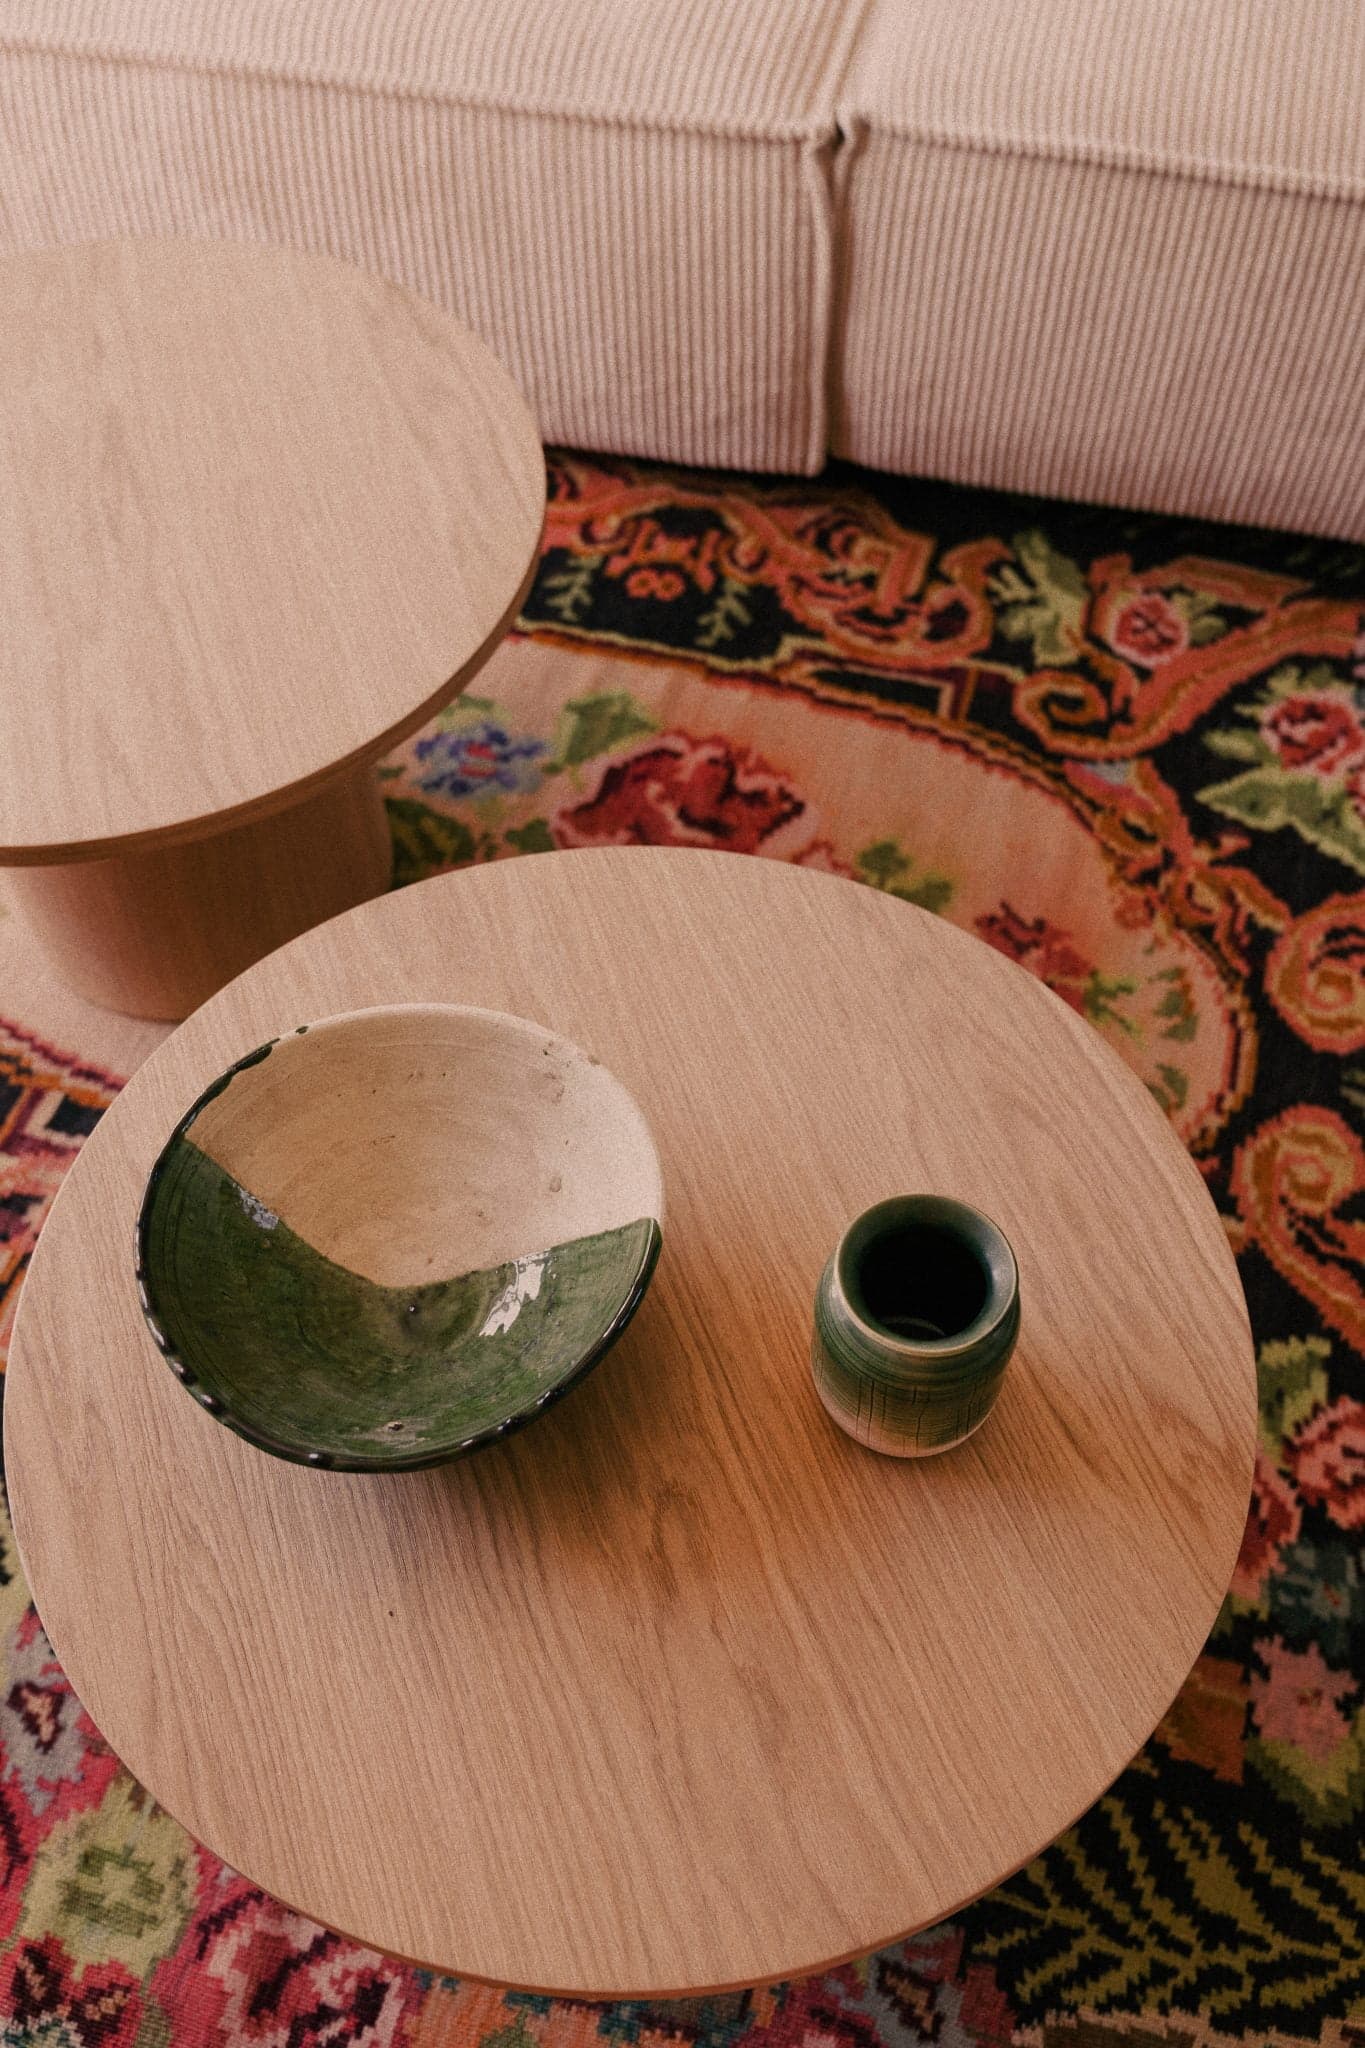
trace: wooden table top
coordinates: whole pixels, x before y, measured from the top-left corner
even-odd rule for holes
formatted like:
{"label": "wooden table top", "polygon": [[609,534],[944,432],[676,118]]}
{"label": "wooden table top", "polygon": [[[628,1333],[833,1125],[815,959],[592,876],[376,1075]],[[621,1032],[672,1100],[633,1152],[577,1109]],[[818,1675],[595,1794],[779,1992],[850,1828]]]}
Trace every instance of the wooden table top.
{"label": "wooden table top", "polygon": [[514,617],[533,569],[544,512],[544,467],[534,423],[509,377],[477,338],[427,302],[329,258],[242,244],[129,240],[6,255],[0,276],[0,711],[8,752],[0,790],[0,860],[31,863],[128,850],[260,815],[391,746],[454,694]]}
{"label": "wooden table top", "polygon": [[[1198,1654],[1230,1576],[1248,1503],[1256,1382],[1245,1307],[1223,1229],[1200,1178],[1147,1093],[1086,1023],[1026,973],[952,926],[867,888],[776,863],[701,852],[628,849],[539,856],[452,874],[363,906],[263,961],[192,1016],[140,1069],[84,1147],[45,1226],[22,1298],[5,1407],[7,1464],[21,1552],[44,1624],[94,1722],[157,1799],[233,1866],[294,1906],[369,1943],[459,1974],[588,1995],[684,1993],[805,1972],[938,1920],[1031,1857],[1090,1804],[1144,1742]],[[596,1052],[638,1097],[660,1146],[668,1209],[657,1280],[622,1343],[562,1405],[501,1446],[432,1473],[337,1476],[284,1465],[242,1443],[187,1399],[146,1335],[132,1279],[134,1221],[147,1168],[178,1114],[234,1056],[297,1023],[368,1003],[461,1001],[526,1015]],[[917,1464],[881,1458],[839,1435],[818,1404],[807,1370],[812,1298],[821,1265],[847,1219],[880,1196],[915,1189],[956,1194],[999,1219],[1020,1257],[1023,1333],[995,1414],[961,1449]]]}

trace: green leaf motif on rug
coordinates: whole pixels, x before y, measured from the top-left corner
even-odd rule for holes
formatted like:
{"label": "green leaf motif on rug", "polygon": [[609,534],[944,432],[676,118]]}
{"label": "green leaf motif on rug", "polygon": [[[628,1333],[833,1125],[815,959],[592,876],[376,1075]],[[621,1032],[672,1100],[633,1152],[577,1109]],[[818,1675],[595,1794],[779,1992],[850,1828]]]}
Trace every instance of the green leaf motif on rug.
{"label": "green leaf motif on rug", "polygon": [[539,2037],[531,2028],[523,2015],[519,2014],[507,2026],[497,2029],[483,2037],[478,2048],[539,2048]]}
{"label": "green leaf motif on rug", "polygon": [[[1136,992],[1139,984],[1131,978],[1105,976],[1097,969],[1092,969],[1086,980],[1082,994],[1083,1015],[1096,1026],[1110,1023],[1134,1039],[1140,1035],[1138,1027],[1132,1019],[1125,1017],[1117,1007],[1119,1000]],[[1184,1101],[1185,1077],[1179,1076],[1180,1104]],[[1173,1069],[1162,1068],[1162,1074],[1174,1073]]]}
{"label": "green leaf motif on rug", "polygon": [[1329,1385],[1327,1368],[1332,1348],[1329,1341],[1316,1335],[1267,1341],[1260,1346],[1257,1354],[1260,1395],[1261,1437],[1272,1460],[1279,1460],[1284,1444],[1318,1408],[1327,1404]]}
{"label": "green leaf motif on rug", "polygon": [[1196,646],[1208,645],[1223,636],[1228,630],[1228,622],[1218,609],[1219,600],[1210,592],[1186,589],[1171,592],[1169,600],[1173,607],[1184,619],[1190,644]]}
{"label": "green leaf motif on rug", "polygon": [[498,715],[498,708],[493,700],[466,692],[456,696],[438,713],[434,723],[439,731],[457,730],[480,723],[484,718]]}
{"label": "green leaf motif on rug", "polygon": [[25,1893],[18,1934],[36,1939],[55,1932],[78,1964],[116,1960],[141,1979],[178,1944],[193,1908],[192,1847],[183,1830],[125,1773],[120,1773],[98,1810],[80,1812],[58,1823],[38,1854],[35,1870]]}
{"label": "green leaf motif on rug", "polygon": [[1182,1044],[1191,1042],[1197,1036],[1198,1010],[1188,973],[1179,965],[1160,970],[1154,979],[1169,984],[1155,1008],[1154,1015],[1165,1026],[1160,1034],[1163,1040]]}
{"label": "green leaf motif on rug", "polygon": [[521,826],[508,828],[503,835],[505,843],[518,853],[524,854],[554,851],[556,843],[546,820],[539,816],[531,819]]}
{"label": "green leaf motif on rug", "polygon": [[173,2033],[172,2023],[170,2017],[156,1999],[148,1994],[145,2000],[143,2012],[136,2037],[135,2048],[171,2048]]}
{"label": "green leaf motif on rug", "polygon": [[1309,844],[1365,874],[1365,824],[1344,785],[1326,781],[1312,773],[1295,773],[1276,766],[1254,768],[1224,783],[1209,786],[1198,792],[1201,801],[1224,815],[1261,832],[1292,828]]}
{"label": "green leaf motif on rug", "polygon": [[1217,729],[1205,735],[1205,744],[1209,750],[1223,757],[1249,763],[1260,764],[1269,759],[1269,752],[1259,735],[1250,731],[1235,729]]}
{"label": "green leaf motif on rug", "polygon": [[1316,849],[1365,874],[1365,731],[1359,690],[1324,660],[1307,664],[1285,663],[1275,670],[1255,698],[1237,708],[1241,726],[1219,728],[1204,735],[1204,746],[1219,758],[1243,764],[1242,772],[1198,791],[1199,800],[1217,812],[1261,833],[1290,828]]}
{"label": "green leaf motif on rug", "polygon": [[600,693],[569,700],[562,709],[552,748],[552,758],[547,773],[572,768],[620,747],[632,739],[658,730],[656,723],[628,692]]}
{"label": "green leaf motif on rug", "polygon": [[384,800],[393,844],[393,887],[400,888],[442,870],[470,862],[477,852],[473,835],[462,821],[411,798],[389,797]]}
{"label": "green leaf motif on rug", "polygon": [[1347,1739],[1325,1757],[1314,1756],[1296,1742],[1250,1739],[1247,1745],[1247,1762],[1283,1797],[1289,1800],[1309,1821],[1319,1825],[1351,1825],[1365,1802],[1365,1710],[1356,1715]]}
{"label": "green leaf motif on rug", "polygon": [[733,578],[725,576],[713,603],[698,621],[697,646],[712,651],[734,637],[736,631],[751,622],[752,612],[745,595],[745,587]]}
{"label": "green leaf motif on rug", "polygon": [[593,587],[603,558],[598,553],[571,557],[566,567],[541,576],[539,592],[546,609],[566,624],[575,625],[580,623],[591,607]]}
{"label": "green leaf motif on rug", "polygon": [[1300,1539],[1282,1556],[1279,1570],[1271,1575],[1267,1588],[1269,1617],[1287,1640],[1300,1647],[1316,1643],[1332,1668],[1348,1666],[1365,1611],[1365,1564],[1356,1547],[1344,1547],[1330,1540],[1319,1544]]}
{"label": "green leaf motif on rug", "polygon": [[1006,639],[1030,642],[1039,666],[1073,665],[1085,640],[1085,616],[1091,595],[1083,573],[1072,560],[1055,549],[1040,530],[1034,529],[1015,535],[1012,544],[1016,562],[1002,565],[990,580],[990,593],[997,606],[997,626]]}
{"label": "green leaf motif on rug", "polygon": [[[993,1962],[1018,1998],[1032,2006],[1199,2011],[1235,2022],[1260,2009],[1269,1990],[1278,2007],[1310,2015],[1329,2009],[1359,1983],[1365,1873],[1321,1856],[1310,1837],[1297,1840],[1292,1860],[1246,1820],[1218,1824],[1168,1800],[1153,1789],[1149,1812],[1137,1813],[1118,1794],[1107,1795],[1084,1821],[992,1896],[989,1929],[973,1942],[973,1958]],[[1153,1767],[1144,1755],[1133,1774],[1150,1777]]]}
{"label": "green leaf motif on rug", "polygon": [[1157,1080],[1148,1082],[1149,1090],[1165,1114],[1173,1115],[1183,1108],[1188,1096],[1188,1078],[1181,1070],[1166,1062],[1157,1064]]}
{"label": "green leaf motif on rug", "polygon": [[936,914],[946,911],[954,892],[952,879],[932,871],[915,874],[913,861],[895,840],[888,839],[872,843],[856,857],[855,867],[858,877],[870,886]]}

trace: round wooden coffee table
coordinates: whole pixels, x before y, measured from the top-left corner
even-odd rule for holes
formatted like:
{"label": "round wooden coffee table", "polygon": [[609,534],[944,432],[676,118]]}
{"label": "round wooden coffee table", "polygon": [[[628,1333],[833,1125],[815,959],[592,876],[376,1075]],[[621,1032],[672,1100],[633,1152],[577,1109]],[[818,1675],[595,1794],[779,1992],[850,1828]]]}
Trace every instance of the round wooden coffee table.
{"label": "round wooden coffee table", "polygon": [[[1098,1796],[1148,1735],[1198,1654],[1232,1570],[1247,1503],[1255,1430],[1255,1372],[1242,1294],[1214,1205],[1154,1103],[1087,1024],[1024,972],[953,927],[870,889],[770,862],[699,852],[612,850],[533,857],[444,877],[359,908],[259,964],[200,1011],[142,1066],[85,1146],[42,1233],[20,1309],[4,1417],[11,1493],[24,1567],[57,1652],[99,1728],[154,1796],[229,1863],[300,1909],[369,1943],[456,1973],[583,1995],[688,1993],[808,1971],[940,1918],[1026,1861]],[[469,1002],[530,1016],[600,1055],[633,1090],[655,1129],[667,1184],[664,1247],[655,1283],[621,1345],[561,1406],[498,1448],[423,1475],[350,1478],[283,1465],[235,1438],[187,1398],[146,1335],[133,1282],[133,1227],[144,1178],[167,1131],[202,1087],[244,1049],[326,1012],[405,1000]],[[998,1408],[976,1437],[938,1459],[901,1463],[857,1447],[830,1424],[808,1379],[812,1297],[825,1254],[852,1213],[902,1188],[955,1193],[998,1218],[1020,1254],[1024,1329]]]}
{"label": "round wooden coffee table", "polygon": [[336,261],[273,248],[170,241],[93,244],[5,256],[0,271],[0,714],[7,754],[0,786],[0,855],[19,905],[66,980],[92,999],[144,1016],[178,1017],[269,948],[387,886],[390,848],[372,762],[464,686],[515,616],[534,569],[544,512],[544,467],[533,421],[509,378],[480,342],[433,306]]}

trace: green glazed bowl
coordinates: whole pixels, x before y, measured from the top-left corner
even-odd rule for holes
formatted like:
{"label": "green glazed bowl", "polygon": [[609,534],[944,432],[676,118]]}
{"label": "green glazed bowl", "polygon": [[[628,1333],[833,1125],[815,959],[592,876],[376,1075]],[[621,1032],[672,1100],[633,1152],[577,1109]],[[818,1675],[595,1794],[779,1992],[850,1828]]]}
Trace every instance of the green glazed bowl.
{"label": "green glazed bowl", "polygon": [[660,1250],[663,1207],[660,1165],[645,1119],[624,1086],[589,1054],[531,1022],[479,1009],[417,1004],[354,1012],[307,1025],[248,1054],[208,1087],[176,1126],[149,1175],[137,1227],[138,1282],[147,1325],[178,1378],[206,1411],[265,1452],[314,1467],[373,1472],[412,1470],[473,1451],[531,1420],[586,1374],[626,1327],[646,1291]]}

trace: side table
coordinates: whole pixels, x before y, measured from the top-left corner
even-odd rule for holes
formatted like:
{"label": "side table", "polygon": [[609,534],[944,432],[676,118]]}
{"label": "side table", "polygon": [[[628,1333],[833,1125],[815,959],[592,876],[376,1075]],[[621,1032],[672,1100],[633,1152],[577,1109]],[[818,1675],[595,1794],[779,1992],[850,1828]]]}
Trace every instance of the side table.
{"label": "side table", "polygon": [[534,570],[544,511],[544,465],[533,421],[510,379],[476,337],[426,302],[333,260],[265,246],[156,241],[80,245],[5,257],[0,270],[0,707],[7,757],[0,789],[0,855],[15,899],[66,980],[90,998],[144,1017],[179,1017],[264,951],[387,886],[390,848],[372,763],[465,685],[514,619]]}
{"label": "side table", "polygon": [[[625,849],[534,856],[438,878],[356,909],[259,963],[164,1042],[105,1114],[55,1200],[21,1300],[5,1402],[6,1461],[19,1546],[43,1623],[95,1723],[153,1795],[234,1867],[303,1911],[372,1944],[461,1975],[588,1996],[683,1995],[808,1972],[942,1918],[1025,1862],[1095,1799],[1146,1739],[1197,1656],[1229,1580],[1244,1523],[1255,1442],[1255,1370],[1244,1303],[1222,1226],[1198,1173],[1147,1093],[1084,1021],[1019,967],[929,914],[844,880],[733,854]],[[146,1334],[133,1281],[133,1227],[145,1175],[168,1129],[204,1085],[245,1049],[323,1013],[401,1001],[465,1001],[529,1016],[600,1055],[636,1095],[659,1142],[669,1204],[658,1277],[618,1348],[571,1396],[525,1431],[462,1463],[400,1478],[321,1474],[278,1462],[233,1437],[183,1393]],[[999,1219],[1020,1256],[1023,1332],[997,1407],[981,1432],[941,1458],[904,1463],[859,1448],[829,1422],[808,1378],[812,1298],[825,1256],[851,1214],[904,1188],[959,1195]]]}

